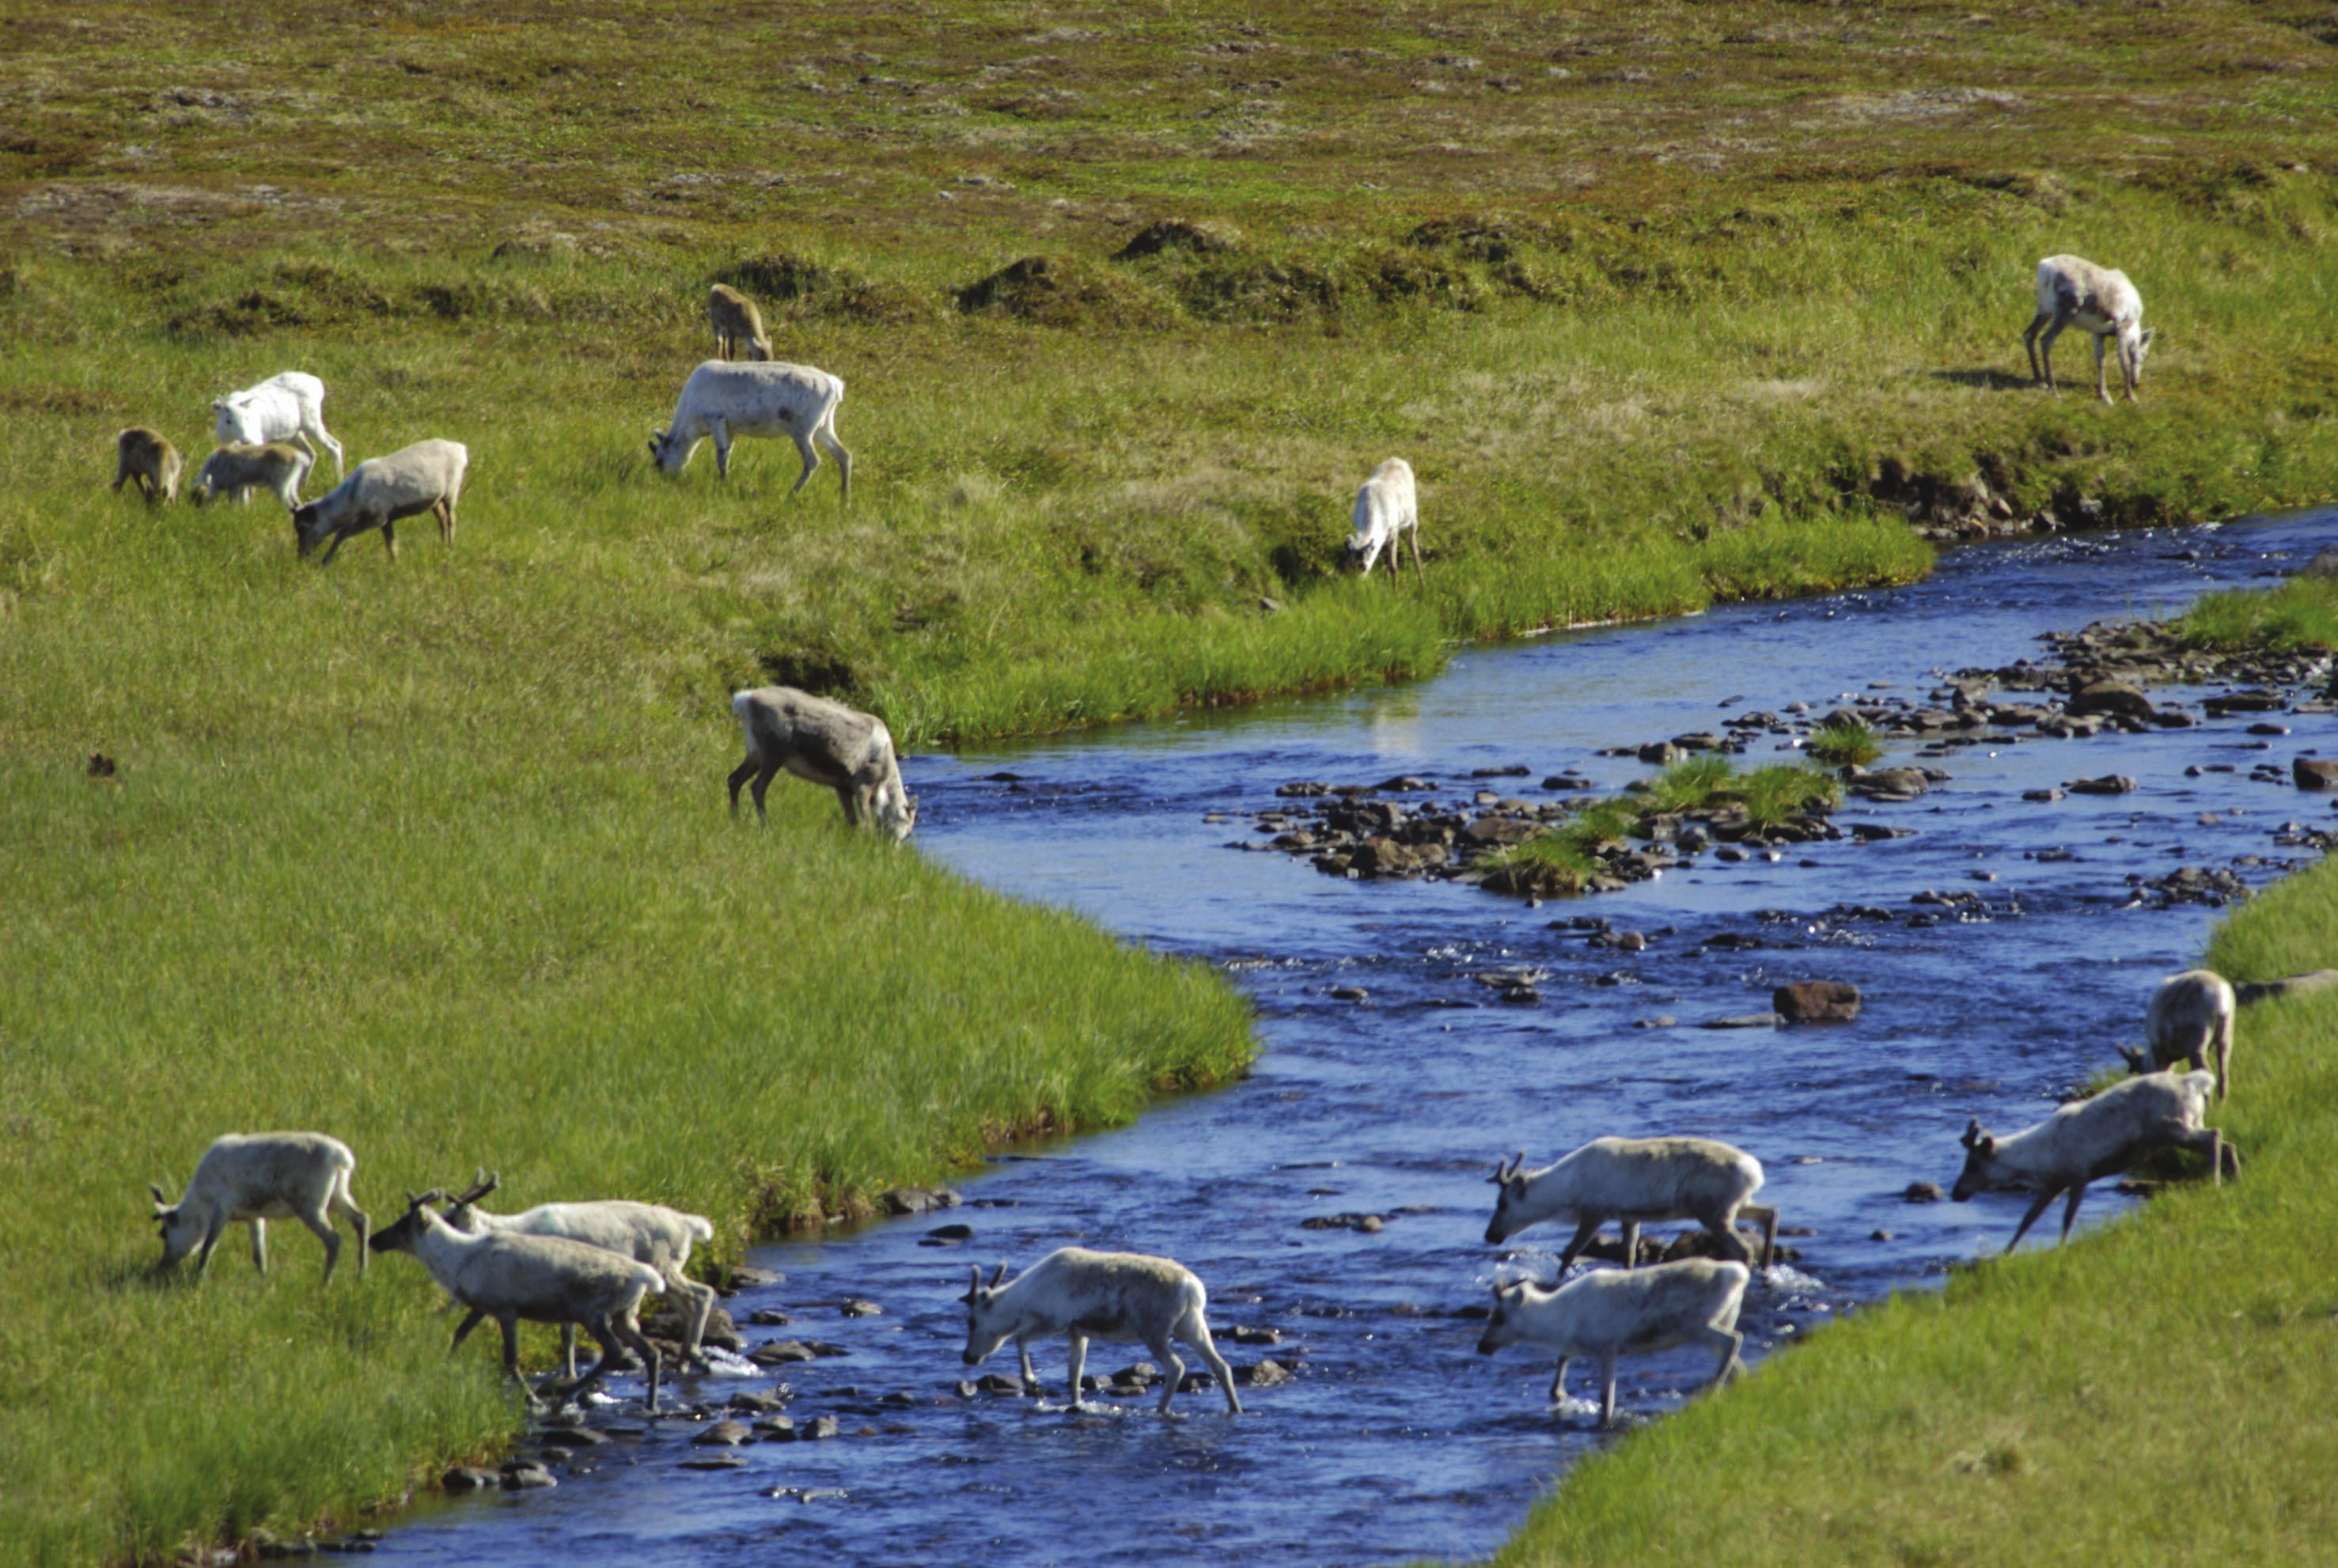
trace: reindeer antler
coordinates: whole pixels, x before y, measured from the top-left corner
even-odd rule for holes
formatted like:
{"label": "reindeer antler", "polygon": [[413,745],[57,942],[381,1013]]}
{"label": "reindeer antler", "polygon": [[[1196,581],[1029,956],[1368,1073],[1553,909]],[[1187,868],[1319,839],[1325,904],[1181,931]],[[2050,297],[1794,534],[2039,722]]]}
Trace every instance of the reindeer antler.
{"label": "reindeer antler", "polygon": [[475,1203],[497,1189],[499,1182],[499,1173],[490,1174],[482,1168],[476,1168],[472,1186],[452,1200],[457,1207]]}
{"label": "reindeer antler", "polygon": [[1007,1265],[1002,1261],[997,1267],[988,1286],[992,1289],[997,1289],[1006,1275]]}
{"label": "reindeer antler", "polygon": [[1975,1148],[1986,1135],[1977,1119],[1969,1119],[1969,1124],[1960,1141],[1963,1146],[1970,1150]]}

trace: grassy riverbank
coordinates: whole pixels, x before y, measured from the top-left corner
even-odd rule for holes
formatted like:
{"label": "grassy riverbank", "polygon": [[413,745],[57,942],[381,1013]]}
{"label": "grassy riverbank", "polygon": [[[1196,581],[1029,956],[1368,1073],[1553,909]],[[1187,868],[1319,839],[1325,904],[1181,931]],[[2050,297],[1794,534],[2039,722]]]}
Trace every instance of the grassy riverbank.
{"label": "grassy riverbank", "polygon": [[[147,1284],[144,1182],[179,1181],[222,1129],[318,1125],[357,1146],[359,1193],[386,1219],[399,1191],[496,1164],[515,1200],[592,1189],[669,1199],[718,1214],[726,1240],[968,1158],[1006,1132],[1123,1118],[1151,1091],[1240,1070],[1243,1014],[1224,986],[836,833],[831,803],[791,786],[766,836],[722,817],[730,687],[779,676],[879,707],[909,745],[1422,672],[1449,639],[1914,575],[1930,560],[1905,511],[2188,519],[2338,491],[2327,12],[2318,5],[2175,6],[2106,29],[2084,8],[1423,5],[1368,22],[1313,6],[731,8],[697,24],[634,4],[359,10],[260,0],[236,15],[133,5],[18,8],[0,24],[0,951],[1,1225],[0,1560],[163,1559],[190,1539],[351,1512],[510,1426],[484,1353],[447,1364],[422,1282],[400,1259],[320,1296],[297,1227],[265,1283],[231,1254],[200,1291]],[[152,423],[199,462],[211,396],[294,365],[319,374],[352,459],[440,435],[474,453],[457,548],[413,530],[397,567],[368,539],[318,573],[267,508],[149,511],[104,493],[117,427]],[[783,498],[792,457],[752,444],[729,483],[653,475],[641,448],[705,343],[699,301],[724,276],[764,300],[780,353],[843,375],[857,495]],[[2034,259],[2068,249],[2130,270],[2163,332],[2140,409],[2035,395],[2015,375]],[[1428,583],[1357,584],[1336,574],[1347,495],[1392,450],[1421,472]],[[1213,223],[1227,248],[1112,260],[1159,217]]]}
{"label": "grassy riverbank", "polygon": [[[2002,1561],[2050,1564],[2191,1562],[2307,1563],[2338,1561],[2338,1496],[2328,1485],[2338,1446],[2338,1289],[2327,1266],[2338,1240],[2321,1179],[2338,1154],[2338,1066],[2327,1046],[2338,1025],[2338,995],[2323,994],[2266,1003],[2241,1015],[2233,1100],[2215,1115],[2249,1161],[2239,1183],[2175,1191],[2068,1250],[1989,1260],[1953,1278],[1943,1292],[1901,1296],[1832,1327],[1717,1399],[1702,1399],[1575,1469],[1497,1561],[1507,1565],[1633,1561],[1789,1565]],[[2338,867],[2325,862],[2268,890],[2219,928],[2206,962],[2238,981],[2338,965]],[[1759,1530],[1714,1498],[1758,1499]]]}

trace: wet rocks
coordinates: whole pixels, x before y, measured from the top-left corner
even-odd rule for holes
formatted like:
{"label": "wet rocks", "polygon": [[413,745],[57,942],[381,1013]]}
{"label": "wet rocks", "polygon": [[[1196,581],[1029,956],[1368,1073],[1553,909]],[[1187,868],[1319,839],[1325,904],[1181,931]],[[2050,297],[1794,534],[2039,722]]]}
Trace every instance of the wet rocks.
{"label": "wet rocks", "polygon": [[752,1433],[745,1423],[731,1418],[723,1418],[713,1423],[691,1439],[693,1446],[703,1447],[732,1446],[752,1441]]}
{"label": "wet rocks", "polygon": [[1924,769],[1908,767],[1866,770],[1848,781],[1847,789],[1865,799],[1881,802],[1902,802],[1915,799],[1928,792],[1931,782]]}
{"label": "wet rocks", "polygon": [[1301,1221],[1301,1229],[1314,1230],[1346,1229],[1367,1234],[1377,1234],[1385,1228],[1385,1217],[1378,1214],[1356,1212],[1345,1212],[1332,1215],[1310,1217]]}
{"label": "wet rocks", "polygon": [[576,1451],[604,1446],[609,1440],[604,1434],[580,1426],[552,1426],[537,1434],[536,1442],[546,1449]]}
{"label": "wet rocks", "polygon": [[1294,1375],[1290,1369],[1272,1358],[1262,1358],[1252,1366],[1234,1368],[1234,1382],[1258,1388],[1272,1387],[1292,1380]]}
{"label": "wet rocks", "polygon": [[1783,985],[1773,992],[1773,1011],[1786,1022],[1849,1022],[1858,1018],[1862,999],[1858,986],[1845,982],[1812,981]]}
{"label": "wet rocks", "polygon": [[1700,1022],[1697,1027],[1712,1030],[1752,1028],[1773,1028],[1786,1022],[1782,1015],[1774,1012],[1761,1013],[1726,1016]]}
{"label": "wet rocks", "polygon": [[2156,709],[2140,688],[2125,681],[2107,679],[2093,681],[2072,692],[2066,705],[2066,711],[2076,716],[2102,715],[2148,722],[2156,717]]}
{"label": "wet rocks", "polygon": [[460,1494],[480,1490],[499,1489],[502,1479],[496,1471],[476,1466],[457,1465],[447,1470],[440,1479],[441,1489],[450,1494]]}
{"label": "wet rocks", "polygon": [[2096,796],[2107,796],[2132,793],[2138,786],[2131,776],[2111,774],[2089,779],[2082,779],[2066,781],[2066,787],[2071,793]]}
{"label": "wet rocks", "polygon": [[500,1485],[505,1490],[524,1490],[550,1488],[558,1485],[557,1478],[541,1463],[534,1460],[516,1459],[506,1462],[500,1469]]}
{"label": "wet rocks", "polygon": [[2167,904],[2197,903],[2215,907],[2248,898],[2251,889],[2236,874],[2225,868],[2186,866],[2159,877],[2145,878],[2138,874],[2129,877],[2129,884],[2145,892],[2156,893]]}
{"label": "wet rocks", "polygon": [[2300,756],[2293,759],[2291,767],[2293,780],[2298,789],[2315,791],[2338,790],[2338,759],[2323,759]]}

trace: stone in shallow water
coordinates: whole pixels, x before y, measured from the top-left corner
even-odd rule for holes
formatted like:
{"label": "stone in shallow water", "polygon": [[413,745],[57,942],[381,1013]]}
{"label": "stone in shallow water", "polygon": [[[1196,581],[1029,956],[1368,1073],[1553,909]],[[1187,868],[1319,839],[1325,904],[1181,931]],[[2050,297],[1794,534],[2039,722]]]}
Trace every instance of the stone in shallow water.
{"label": "stone in shallow water", "polygon": [[692,1438],[693,1446],[708,1447],[735,1446],[751,1441],[752,1435],[747,1425],[735,1419],[724,1418],[716,1422]]}
{"label": "stone in shallow water", "polygon": [[1773,993],[1773,1009],[1788,1022],[1847,1022],[1858,1018],[1862,999],[1858,986],[1846,982],[1812,981],[1780,985]]}

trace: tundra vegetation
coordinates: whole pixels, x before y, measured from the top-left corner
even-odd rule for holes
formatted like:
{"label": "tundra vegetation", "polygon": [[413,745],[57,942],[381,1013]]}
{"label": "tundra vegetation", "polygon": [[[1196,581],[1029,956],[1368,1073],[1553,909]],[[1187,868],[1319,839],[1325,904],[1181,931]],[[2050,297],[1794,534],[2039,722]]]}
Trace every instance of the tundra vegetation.
{"label": "tundra vegetation", "polygon": [[[713,1217],[718,1256],[754,1230],[857,1207],[1016,1134],[1125,1118],[1159,1086],[1216,1082],[1246,1060],[1244,1013],[1222,983],[977,891],[838,826],[815,791],[787,790],[767,840],[722,812],[731,691],[779,681],[878,712],[906,748],[1429,671],[1449,640],[1919,574],[1932,530],[2037,516],[2181,521],[2320,497],[2335,488],[2331,24],[2317,4],[2174,5],[2104,22],[2088,5],[1422,5],[1371,20],[1299,4],[792,8],[693,30],[634,3],[385,11],[257,0],[235,19],[136,3],[0,17],[0,1226],[14,1239],[0,1373],[0,1560],[171,1559],[191,1542],[351,1515],[430,1466],[504,1441],[517,1406],[471,1358],[450,1363],[415,1270],[309,1289],[289,1270],[153,1284],[138,1173],[90,1155],[125,1136],[182,1163],[231,1127],[311,1126],[348,1141],[382,1193],[496,1163],[516,1201],[621,1191]],[[294,366],[322,379],[352,459],[442,434],[472,448],[464,548],[300,574],[282,523],[216,506],[127,528],[104,490],[114,431],[135,423],[203,451],[211,398]],[[749,443],[742,482],[660,477],[640,448],[703,349],[713,282],[761,301],[776,353],[844,378],[863,468],[850,513],[818,490],[782,505],[782,447]],[[2032,392],[2019,341],[2038,259],[2069,250],[2125,269],[2150,295],[2152,393],[2135,409]],[[2231,1252],[2180,1298],[2139,1272],[2117,1329],[2205,1328],[2149,1343],[2286,1345],[2316,1328],[2278,1266],[2227,1323]],[[1404,451],[1437,522],[1424,583],[1394,593],[1338,573],[1355,475]],[[2269,1128],[2240,1130],[2256,1161],[2233,1205],[2312,1191]],[[2284,1087],[2254,1018],[2248,1118],[2329,1102]],[[2145,1391],[2165,1358],[2141,1340],[2089,1387]],[[2056,1509],[2133,1505],[2141,1481],[2056,1490]],[[1957,1391],[2019,1400],[2029,1364]],[[2248,1531],[2297,1516],[2235,1505],[2214,1515]],[[2174,1456],[2088,1477],[2197,1475]],[[1908,1493],[1947,1506],[1933,1463]]]}

